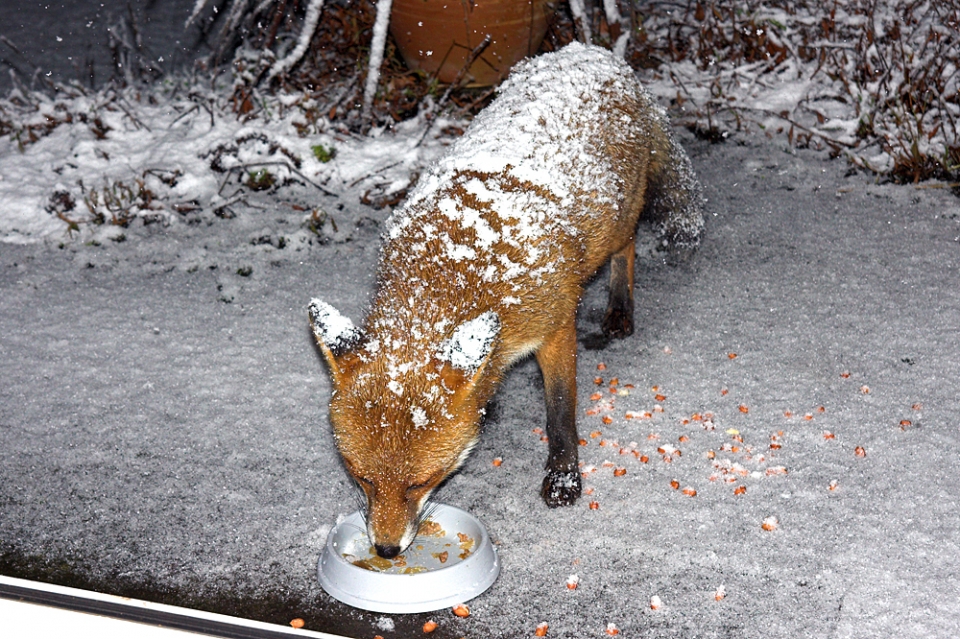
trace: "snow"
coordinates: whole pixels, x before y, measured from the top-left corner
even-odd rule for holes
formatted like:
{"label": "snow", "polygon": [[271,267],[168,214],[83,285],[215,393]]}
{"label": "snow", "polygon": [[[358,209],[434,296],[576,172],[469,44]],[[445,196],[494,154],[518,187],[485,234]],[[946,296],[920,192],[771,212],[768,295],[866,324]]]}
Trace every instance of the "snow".
{"label": "snow", "polygon": [[499,334],[500,328],[500,322],[496,312],[488,311],[474,319],[467,322],[455,329],[450,339],[442,343],[438,357],[443,361],[449,362],[454,368],[474,373],[481,365],[492,349],[493,344]]}
{"label": "snow", "polygon": [[[960,204],[947,188],[883,185],[813,151],[790,151],[783,140],[736,136],[714,147],[683,136],[713,214],[699,250],[682,255],[659,251],[648,228],[640,234],[635,335],[606,344],[597,334],[607,300],[604,272],[588,285],[578,317],[578,400],[585,497],[573,507],[548,510],[538,495],[547,446],[539,439],[544,413],[540,372],[529,358],[511,370],[486,414],[483,435],[462,468],[435,495],[480,517],[497,545],[503,571],[491,590],[470,602],[469,619],[444,611],[432,614],[448,637],[529,637],[545,622],[551,637],[601,637],[611,623],[623,637],[948,637],[960,634],[960,471],[957,402],[960,373]],[[63,102],[70,112],[101,116],[111,129],[103,140],[82,123],[60,126],[21,152],[5,137],[0,157],[0,505],[0,571],[282,622],[301,616],[310,628],[357,637],[420,637],[425,615],[370,615],[336,603],[318,588],[314,567],[330,526],[357,507],[355,490],[336,453],[327,414],[331,381],[306,326],[306,308],[314,295],[340,310],[335,337],[349,333],[345,317],[361,317],[373,294],[375,266],[388,213],[358,204],[366,189],[392,184],[439,157],[447,140],[429,136],[417,146],[423,122],[407,123],[367,140],[329,128],[301,139],[292,129],[298,105],[277,103],[254,125],[205,111],[186,97],[157,102],[120,96],[134,118],[91,94]],[[84,216],[83,191],[143,178],[146,169],[182,170],[174,186],[155,183],[163,210],[138,209],[128,227],[84,225],[72,235],[46,208],[52,189],[70,190]],[[219,145],[224,163],[290,162],[281,147],[301,161],[300,172],[339,196],[329,196],[303,180],[236,200],[231,219],[210,212],[239,188],[209,166]],[[494,330],[489,317],[462,333],[463,365],[476,364]],[[330,163],[316,162],[309,146],[322,143],[338,149]],[[314,207],[330,215],[317,234],[304,227]],[[200,212],[181,214],[167,205],[197,199]],[[463,219],[483,237],[491,232],[466,210]],[[526,202],[516,202],[511,215],[524,220]],[[670,482],[697,490],[694,498],[673,489]],[[500,195],[470,185],[481,200]],[[766,518],[776,518],[776,531],[762,530]],[[167,222],[148,222],[150,213],[163,213]]]}

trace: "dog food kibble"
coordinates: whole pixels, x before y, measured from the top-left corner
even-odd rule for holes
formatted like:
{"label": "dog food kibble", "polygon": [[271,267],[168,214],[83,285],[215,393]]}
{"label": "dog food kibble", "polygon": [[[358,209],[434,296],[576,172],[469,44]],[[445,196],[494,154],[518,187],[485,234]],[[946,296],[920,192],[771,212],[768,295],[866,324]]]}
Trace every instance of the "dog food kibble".
{"label": "dog food kibble", "polygon": [[290,626],[296,629],[302,629],[305,625],[305,621],[301,618],[296,618],[290,621]]}
{"label": "dog food kibble", "polygon": [[663,605],[662,601],[659,596],[655,595],[650,598],[650,608],[653,610],[659,610]]}
{"label": "dog food kibble", "polygon": [[460,604],[453,606],[452,610],[455,615],[459,617],[464,618],[468,617],[470,614],[469,608],[463,604]]}
{"label": "dog food kibble", "polygon": [[576,590],[579,584],[580,580],[578,574],[573,574],[568,577],[566,581],[566,585],[567,589],[572,590]]}
{"label": "dog food kibble", "polygon": [[725,587],[721,584],[715,592],[714,597],[715,601],[720,601],[725,598]]}
{"label": "dog food kibble", "polygon": [[610,622],[607,625],[605,632],[611,636],[615,636],[619,634],[619,629],[614,623]]}
{"label": "dog food kibble", "polygon": [[680,484],[679,481],[675,480],[670,480],[670,485],[674,490],[678,490],[680,488]]}
{"label": "dog food kibble", "polygon": [[430,621],[425,622],[423,626],[423,633],[431,633],[438,628],[438,624],[432,620],[428,620]]}
{"label": "dog food kibble", "polygon": [[598,510],[599,508],[599,503],[596,501],[591,501],[589,504],[589,508],[592,510]]}
{"label": "dog food kibble", "polygon": [[861,446],[857,446],[855,449],[855,455],[858,457],[865,457],[866,453],[865,449]]}
{"label": "dog food kibble", "polygon": [[502,465],[502,458],[500,457],[496,457],[492,462],[493,466],[498,467]]}
{"label": "dog food kibble", "polygon": [[538,624],[535,631],[535,637],[546,637],[548,630],[548,626],[547,622],[543,622]]}
{"label": "dog food kibble", "polygon": [[773,531],[777,529],[779,524],[778,520],[775,516],[771,516],[764,519],[762,523],[761,528],[766,531]]}

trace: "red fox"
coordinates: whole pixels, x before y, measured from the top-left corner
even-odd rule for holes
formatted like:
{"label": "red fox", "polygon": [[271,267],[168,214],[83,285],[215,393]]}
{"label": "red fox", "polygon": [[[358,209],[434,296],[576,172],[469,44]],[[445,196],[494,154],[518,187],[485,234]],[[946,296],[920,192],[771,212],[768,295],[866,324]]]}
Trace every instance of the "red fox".
{"label": "red fox", "polygon": [[309,303],[312,332],[328,364],[334,388],[329,413],[337,445],[346,468],[366,494],[368,537],[380,556],[394,558],[415,539],[422,507],[433,490],[461,465],[477,441],[484,409],[508,368],[520,358],[534,353],[544,378],[549,451],[541,494],[549,507],[571,504],[581,495],[576,420],[576,313],[585,282],[609,259],[611,263],[609,302],[602,328],[609,336],[622,337],[633,332],[634,237],[640,216],[651,218],[663,241],[695,246],[703,229],[702,198],[686,154],[671,135],[666,116],[639,84],[629,66],[602,48],[575,44],[522,63],[502,86],[499,94],[387,221],[379,262],[377,290],[362,329],[320,299]]}

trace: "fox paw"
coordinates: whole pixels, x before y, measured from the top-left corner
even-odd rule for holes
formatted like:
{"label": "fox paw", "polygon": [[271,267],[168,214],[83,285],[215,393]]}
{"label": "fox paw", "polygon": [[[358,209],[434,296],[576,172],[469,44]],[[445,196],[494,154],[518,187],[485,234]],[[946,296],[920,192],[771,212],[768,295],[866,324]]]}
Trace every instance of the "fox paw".
{"label": "fox paw", "polygon": [[581,477],[578,471],[562,471],[550,470],[544,479],[541,491],[541,495],[548,507],[554,508],[573,504],[581,495]]}
{"label": "fox paw", "polygon": [[632,335],[634,331],[633,313],[616,310],[608,310],[601,326],[602,331],[605,336],[619,339]]}

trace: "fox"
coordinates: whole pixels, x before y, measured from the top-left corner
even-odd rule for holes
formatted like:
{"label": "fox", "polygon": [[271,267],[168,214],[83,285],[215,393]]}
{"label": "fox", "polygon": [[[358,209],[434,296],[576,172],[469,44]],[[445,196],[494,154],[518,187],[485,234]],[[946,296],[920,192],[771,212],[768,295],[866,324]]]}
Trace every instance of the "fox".
{"label": "fox", "polygon": [[390,559],[400,554],[415,538],[425,505],[434,490],[462,465],[478,441],[486,408],[510,366],[533,354],[543,376],[548,452],[540,493],[549,508],[573,504],[581,495],[577,426],[577,312],[586,283],[609,261],[609,299],[601,327],[604,334],[617,339],[633,334],[635,241],[640,218],[648,218],[663,245],[696,247],[704,227],[702,191],[687,155],[674,137],[665,112],[643,88],[627,64],[602,47],[574,43],[520,63],[500,87],[498,95],[413,187],[405,202],[389,215],[381,239],[375,292],[361,328],[320,298],[309,302],[310,328],[331,376],[330,421],[342,462],[365,496],[367,535],[378,556]]}

